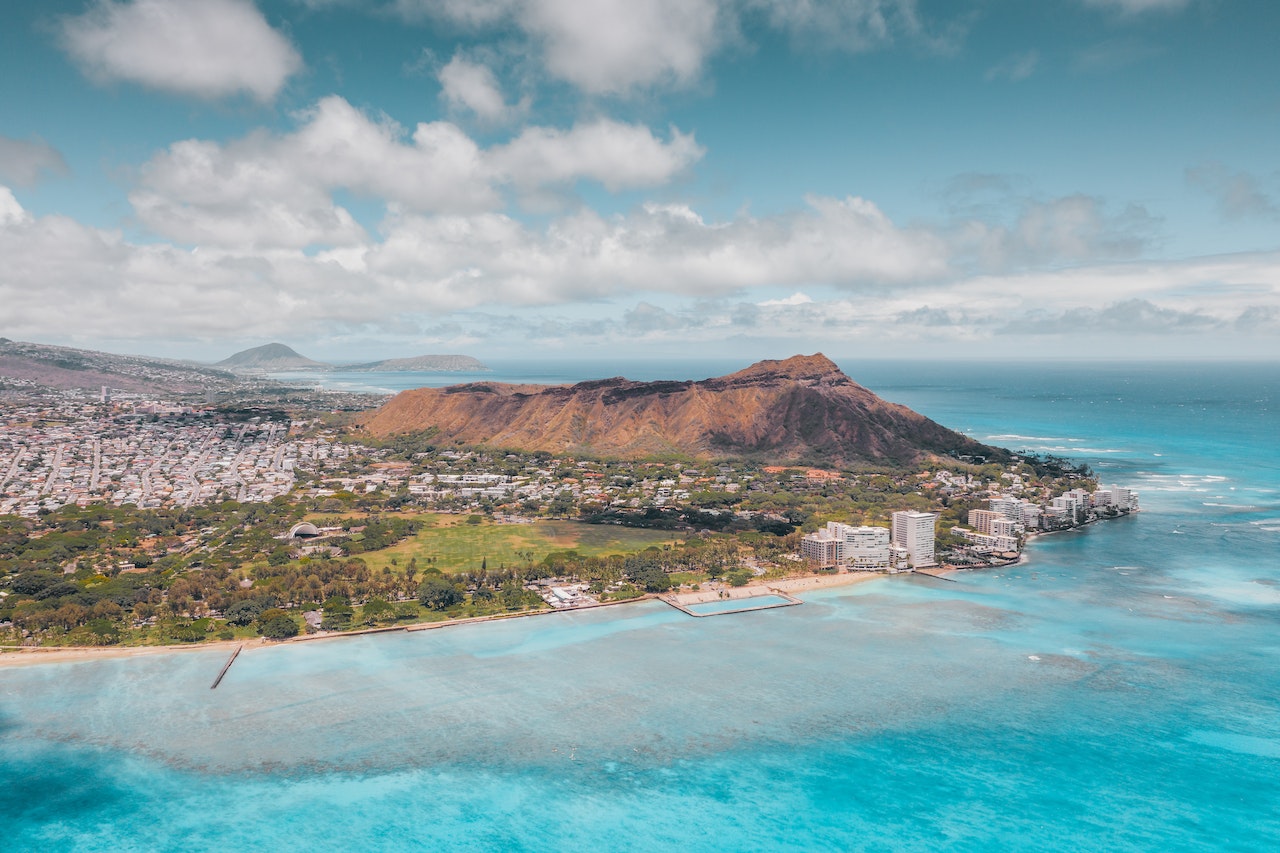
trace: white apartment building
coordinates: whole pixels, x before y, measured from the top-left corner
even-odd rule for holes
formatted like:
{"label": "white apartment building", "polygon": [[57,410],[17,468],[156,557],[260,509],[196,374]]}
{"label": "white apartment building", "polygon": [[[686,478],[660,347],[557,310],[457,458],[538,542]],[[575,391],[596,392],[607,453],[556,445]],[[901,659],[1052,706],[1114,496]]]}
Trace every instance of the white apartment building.
{"label": "white apartment building", "polygon": [[1005,553],[1018,551],[1018,542],[1016,537],[1004,535],[987,535],[960,527],[955,527],[951,530],[957,535],[960,535],[974,546],[975,550],[985,553]]}
{"label": "white apartment building", "polygon": [[1020,519],[1022,508],[1025,502],[1021,499],[1007,496],[992,497],[988,502],[990,511],[998,513],[1007,518],[1018,520]]}
{"label": "white apartment building", "polygon": [[801,554],[808,561],[821,568],[846,567],[862,570],[881,570],[890,568],[890,532],[888,528],[869,526],[854,526],[836,522],[828,522],[825,528],[803,536],[801,542]]}
{"label": "white apartment building", "polygon": [[938,514],[913,511],[899,511],[892,514],[892,541],[906,550],[909,569],[936,565],[935,552],[935,528]]}
{"label": "white apartment building", "polygon": [[1094,499],[1095,505],[1100,507],[1111,506],[1121,510],[1129,511],[1138,509],[1137,493],[1127,488],[1119,486],[1112,486],[1105,490],[1100,490],[1094,493]]}
{"label": "white apartment building", "polygon": [[1021,522],[1004,517],[993,520],[989,527],[989,535],[999,537],[1004,537],[1012,539],[1016,542],[1017,535],[1021,532],[1022,528]]}
{"label": "white apartment building", "polygon": [[890,567],[890,532],[888,528],[869,526],[852,527],[847,525],[844,532],[844,563],[853,569],[868,570],[886,569]]}

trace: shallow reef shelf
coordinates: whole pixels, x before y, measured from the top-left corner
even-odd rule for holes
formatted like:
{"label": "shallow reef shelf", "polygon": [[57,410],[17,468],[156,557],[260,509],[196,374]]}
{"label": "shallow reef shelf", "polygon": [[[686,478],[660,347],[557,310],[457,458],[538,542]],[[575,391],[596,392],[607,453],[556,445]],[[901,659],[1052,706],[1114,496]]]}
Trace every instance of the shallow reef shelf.
{"label": "shallow reef shelf", "polygon": [[690,616],[699,618],[709,616],[733,614],[803,604],[802,600],[781,592],[727,599],[718,599],[702,602],[687,604],[682,603],[670,596],[662,596],[661,600]]}

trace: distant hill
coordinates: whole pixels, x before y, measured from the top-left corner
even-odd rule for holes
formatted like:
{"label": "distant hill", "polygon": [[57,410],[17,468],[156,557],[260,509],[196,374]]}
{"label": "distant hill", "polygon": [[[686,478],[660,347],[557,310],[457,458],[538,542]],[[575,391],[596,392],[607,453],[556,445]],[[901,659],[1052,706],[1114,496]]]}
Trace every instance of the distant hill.
{"label": "distant hill", "polygon": [[390,359],[367,363],[340,366],[341,370],[356,372],[400,372],[423,371],[450,372],[478,372],[491,370],[485,364],[470,356],[451,354],[442,355],[423,355],[415,357]]}
{"label": "distant hill", "polygon": [[331,365],[309,359],[301,355],[286,345],[279,343],[271,343],[238,352],[214,365],[238,372],[265,372],[295,370],[320,369],[326,370],[333,369]]}
{"label": "distant hill", "polygon": [[103,385],[113,389],[141,393],[189,393],[207,390],[224,390],[236,386],[238,379],[230,372],[192,363],[140,356],[120,355],[96,351],[0,339],[0,379],[7,378],[51,388],[98,391]]}
{"label": "distant hill", "polygon": [[561,387],[478,383],[404,391],[361,419],[361,426],[375,437],[432,430],[442,442],[458,442],[504,448],[632,458],[679,454],[702,457],[737,456],[778,461],[825,461],[831,464],[904,464],[937,455],[979,455],[995,459],[1009,459],[1008,451],[982,445],[903,406],[885,401],[851,380],[828,358],[820,354],[760,362],[728,376],[698,381],[635,382],[620,377]]}

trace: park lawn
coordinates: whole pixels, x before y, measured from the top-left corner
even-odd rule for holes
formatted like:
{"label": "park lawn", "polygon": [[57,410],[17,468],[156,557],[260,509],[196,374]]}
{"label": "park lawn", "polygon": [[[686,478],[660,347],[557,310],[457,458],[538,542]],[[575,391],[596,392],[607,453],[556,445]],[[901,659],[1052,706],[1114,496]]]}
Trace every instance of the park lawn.
{"label": "park lawn", "polygon": [[537,521],[531,524],[497,524],[486,519],[478,524],[467,523],[468,516],[426,514],[421,518],[427,524],[414,536],[386,549],[358,554],[374,572],[388,566],[395,572],[402,569],[414,558],[419,570],[435,568],[448,573],[480,569],[482,562],[490,569],[510,568],[540,561],[553,551],[573,550],[585,556],[632,553],[653,546],[660,546],[678,541],[669,531],[654,531],[560,520]]}

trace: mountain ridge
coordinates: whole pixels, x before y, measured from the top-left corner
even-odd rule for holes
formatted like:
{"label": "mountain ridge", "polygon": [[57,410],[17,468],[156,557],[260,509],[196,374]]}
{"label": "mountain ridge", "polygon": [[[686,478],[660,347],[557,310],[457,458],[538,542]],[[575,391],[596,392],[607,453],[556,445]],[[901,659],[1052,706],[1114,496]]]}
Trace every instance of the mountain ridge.
{"label": "mountain ridge", "polygon": [[191,393],[232,388],[240,381],[229,371],[183,361],[144,356],[119,354],[0,338],[0,381],[7,379],[48,388],[97,391],[103,386],[116,390],[140,393]]}
{"label": "mountain ridge", "polygon": [[900,405],[884,401],[846,376],[833,361],[820,354],[762,361],[734,373],[709,379],[638,382],[619,377],[558,386],[516,385],[483,382],[401,392],[378,409],[360,419],[360,427],[376,437],[433,430],[440,440],[502,448],[638,458],[675,454],[703,457],[742,456],[782,461],[829,459],[833,464],[910,463],[931,456],[955,455],[1008,456],[1008,451],[985,446]]}

